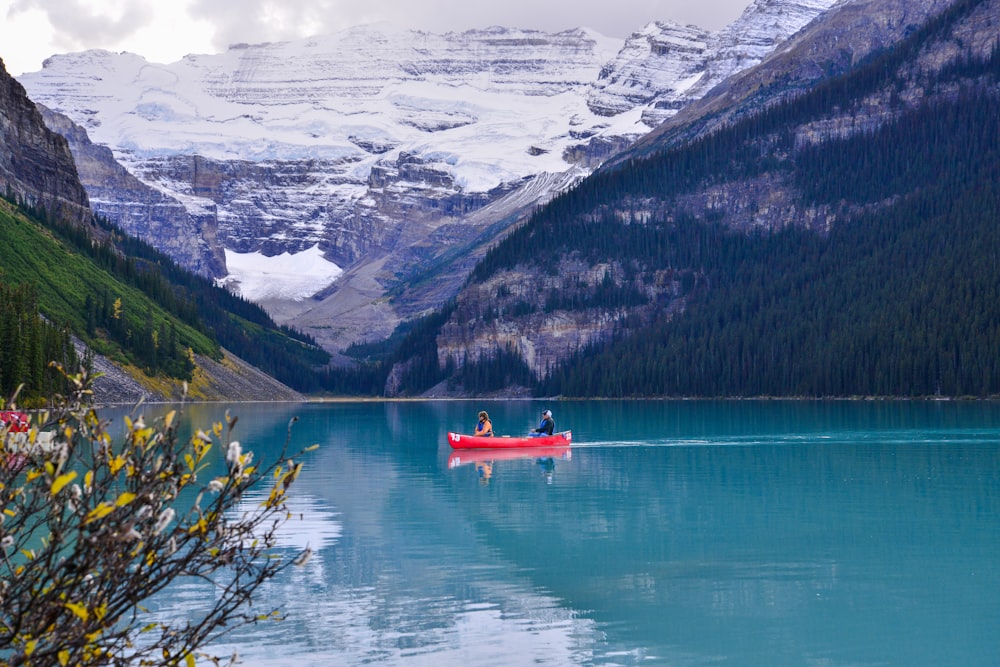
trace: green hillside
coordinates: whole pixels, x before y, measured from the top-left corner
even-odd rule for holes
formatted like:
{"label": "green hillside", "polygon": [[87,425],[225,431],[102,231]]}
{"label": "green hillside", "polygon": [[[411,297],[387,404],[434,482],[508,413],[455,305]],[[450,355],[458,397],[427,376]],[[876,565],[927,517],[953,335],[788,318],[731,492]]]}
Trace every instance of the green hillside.
{"label": "green hillside", "polygon": [[[261,309],[174,265],[171,260],[98,220],[94,224],[105,227],[102,234],[47,219],[43,212],[25,210],[0,199],[0,280],[6,286],[28,286],[41,316],[56,329],[67,329],[87,343],[92,350],[116,361],[139,368],[148,375],[190,380],[194,367],[191,352],[219,360],[224,346],[295,388],[314,390],[318,382],[316,368],[327,362],[329,356],[307,340],[296,339],[293,332],[278,328]],[[16,379],[9,373],[4,376],[4,390]],[[28,393],[40,390],[29,386]]]}
{"label": "green hillside", "polygon": [[[33,221],[4,200],[0,205],[0,279],[6,285],[26,285],[33,289],[38,311],[53,326],[70,330],[97,352],[119,362],[137,366],[151,375],[163,374],[177,379],[190,379],[193,366],[187,350],[217,358],[221,355],[219,346],[210,335],[182,321],[138,288],[124,283],[38,223]],[[29,395],[43,388],[30,386],[25,388]],[[10,382],[5,382],[4,390],[10,390]]]}

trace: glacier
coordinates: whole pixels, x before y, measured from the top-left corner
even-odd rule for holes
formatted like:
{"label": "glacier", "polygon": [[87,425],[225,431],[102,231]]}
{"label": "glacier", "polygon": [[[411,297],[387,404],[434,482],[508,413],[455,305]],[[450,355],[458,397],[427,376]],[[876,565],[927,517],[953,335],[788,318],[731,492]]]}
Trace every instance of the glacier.
{"label": "glacier", "polygon": [[259,252],[239,253],[228,250],[224,252],[229,273],[226,277],[217,281],[220,286],[225,287],[251,301],[260,302],[272,299],[285,299],[300,301],[314,294],[317,286],[332,283],[343,273],[343,269],[324,258],[317,244],[302,252],[296,253],[285,252],[269,257]]}

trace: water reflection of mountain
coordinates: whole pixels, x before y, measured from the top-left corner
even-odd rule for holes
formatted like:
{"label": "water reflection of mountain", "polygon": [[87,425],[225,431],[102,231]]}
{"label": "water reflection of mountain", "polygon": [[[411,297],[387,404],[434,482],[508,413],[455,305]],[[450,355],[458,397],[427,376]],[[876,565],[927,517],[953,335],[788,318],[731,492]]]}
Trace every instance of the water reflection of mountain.
{"label": "water reflection of mountain", "polygon": [[[360,448],[325,447],[310,464],[326,472],[318,476],[302,475],[303,487],[339,510],[345,530],[334,546],[317,554],[324,569],[336,572],[319,591],[310,592],[324,599],[320,616],[335,619],[319,628],[312,620],[298,632],[329,648],[332,636],[344,655],[367,659],[387,658],[404,649],[449,654],[460,644],[463,655],[478,655],[472,664],[509,664],[511,648],[521,640],[527,662],[540,659],[556,664],[579,664],[579,656],[590,651],[597,636],[590,621],[545,592],[520,566],[484,544],[474,525],[453,513],[453,497],[439,484],[441,471],[436,455],[426,460],[390,453],[377,446]],[[504,654],[489,656],[497,637],[508,637]],[[377,648],[368,653],[356,654],[362,641]],[[343,636],[345,624],[359,634],[354,637]],[[511,640],[531,628],[530,639]]]}
{"label": "water reflection of mountain", "polygon": [[[331,411],[306,406],[292,432],[298,446],[318,442],[322,447],[307,456],[305,469],[291,496],[306,499],[302,520],[294,516],[283,533],[290,551],[308,544],[315,552],[309,564],[269,583],[263,593],[268,605],[282,605],[291,615],[283,624],[261,626],[234,638],[246,665],[285,665],[292,655],[301,665],[356,664],[372,661],[392,662],[424,653],[435,656],[435,664],[509,664],[510,655],[523,654],[528,662],[540,660],[554,664],[578,664],[597,640],[591,622],[535,586],[531,578],[517,572],[518,567],[485,546],[469,524],[449,515],[454,503],[447,488],[441,486],[442,469],[436,446],[428,450],[427,444],[445,440],[423,431],[445,422],[438,417],[390,405],[344,404]],[[284,415],[259,421],[271,432],[253,440],[273,440]],[[175,593],[189,605],[198,594],[181,586]],[[274,446],[254,451],[264,458],[274,455]],[[270,659],[275,650],[266,646],[282,646],[282,657]],[[497,652],[497,637],[505,637],[503,652]]]}
{"label": "water reflection of mountain", "polygon": [[[684,413],[669,403],[640,407],[620,404],[560,405],[556,415],[578,435],[571,459],[558,462],[550,485],[531,459],[498,462],[488,485],[482,485],[471,468],[449,469],[445,433],[478,407],[443,403],[357,404],[303,407],[293,433],[301,445],[319,443],[295,489],[337,524],[308,566],[268,585],[267,599],[292,611],[290,622],[255,633],[251,642],[279,644],[308,664],[393,662],[428,654],[427,663],[518,664],[543,661],[552,664],[632,664],[651,659],[680,664],[707,662],[706,647],[739,642],[751,635],[774,636],[771,651],[788,635],[815,633],[825,619],[816,599],[856,604],[843,594],[843,563],[863,564],[872,583],[933,569],[940,551],[930,547],[944,516],[970,517],[966,502],[980,513],[952,526],[972,558],[994,546],[975,518],[1000,515],[996,485],[981,471],[995,468],[995,454],[967,449],[957,458],[947,444],[927,439],[931,423],[908,407],[804,405],[808,418],[798,422],[788,405],[733,405],[733,418],[709,402]],[[488,405],[491,416],[506,424],[529,423],[538,405]],[[878,613],[844,611],[840,635],[865,635]],[[879,427],[864,430],[874,411],[875,423],[920,444],[916,447],[887,447]],[[788,655],[770,656],[785,664],[803,664],[791,640]],[[273,419],[267,441],[283,431],[288,415]],[[929,483],[944,478],[961,491]],[[503,660],[492,654],[504,636]],[[968,418],[955,420],[966,428],[980,423]],[[955,438],[985,437],[974,429]],[[910,558],[899,563],[900,544]]]}

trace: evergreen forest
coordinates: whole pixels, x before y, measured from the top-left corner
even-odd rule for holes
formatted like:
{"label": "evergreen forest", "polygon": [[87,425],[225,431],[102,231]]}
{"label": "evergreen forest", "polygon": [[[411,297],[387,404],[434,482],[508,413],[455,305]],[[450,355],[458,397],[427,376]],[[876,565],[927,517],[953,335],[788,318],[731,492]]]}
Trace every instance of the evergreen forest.
{"label": "evergreen forest", "polygon": [[45,320],[39,315],[37,290],[30,285],[8,285],[0,283],[0,396],[11,397],[20,389],[18,397],[22,404],[31,405],[41,401],[44,397],[69,394],[65,378],[52,363],[58,364],[67,371],[73,372],[80,364],[68,329]]}
{"label": "evergreen forest", "polygon": [[[534,214],[532,219],[496,246],[475,269],[471,280],[481,283],[502,271],[527,266],[544,273],[547,257],[575,255],[593,264],[618,260],[638,274],[667,268],[685,276],[682,314],[664,311],[651,323],[620,331],[611,342],[592,346],[530,384],[536,395],[591,397],[689,396],[710,397],[759,396],[1000,396],[1000,86],[1000,40],[987,57],[960,56],[943,69],[916,81],[900,75],[922,47],[977,5],[961,1],[895,47],[870,58],[845,75],[825,81],[811,91],[689,143],[664,148],[596,173]],[[724,223],[725,214],[678,209],[677,197],[693,190],[764,175],[794,188],[804,206],[827,207],[839,220],[827,230],[796,222],[768,231],[739,231]],[[796,129],[832,114],[860,109],[874,95],[885,95],[889,120],[852,135],[801,145]],[[449,376],[480,392],[495,391],[516,378],[523,381],[522,360],[508,350],[497,350],[496,357],[467,364]],[[897,92],[910,86],[923,90],[924,103],[903,104]],[[441,380],[439,367],[408,387],[415,394]],[[605,290],[608,304],[637,298],[628,290]],[[566,300],[554,307],[575,308]],[[632,215],[639,208],[654,215]],[[426,357],[421,367],[435,368]]]}

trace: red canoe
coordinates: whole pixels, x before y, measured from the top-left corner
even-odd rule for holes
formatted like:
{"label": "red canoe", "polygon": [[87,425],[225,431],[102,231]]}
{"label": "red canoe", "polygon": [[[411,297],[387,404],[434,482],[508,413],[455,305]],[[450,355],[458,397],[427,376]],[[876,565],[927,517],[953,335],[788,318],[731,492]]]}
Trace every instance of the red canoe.
{"label": "red canoe", "polygon": [[565,431],[548,436],[530,437],[525,436],[521,437],[502,436],[490,437],[477,436],[448,432],[448,444],[454,449],[500,449],[568,446],[572,438],[571,431]]}

